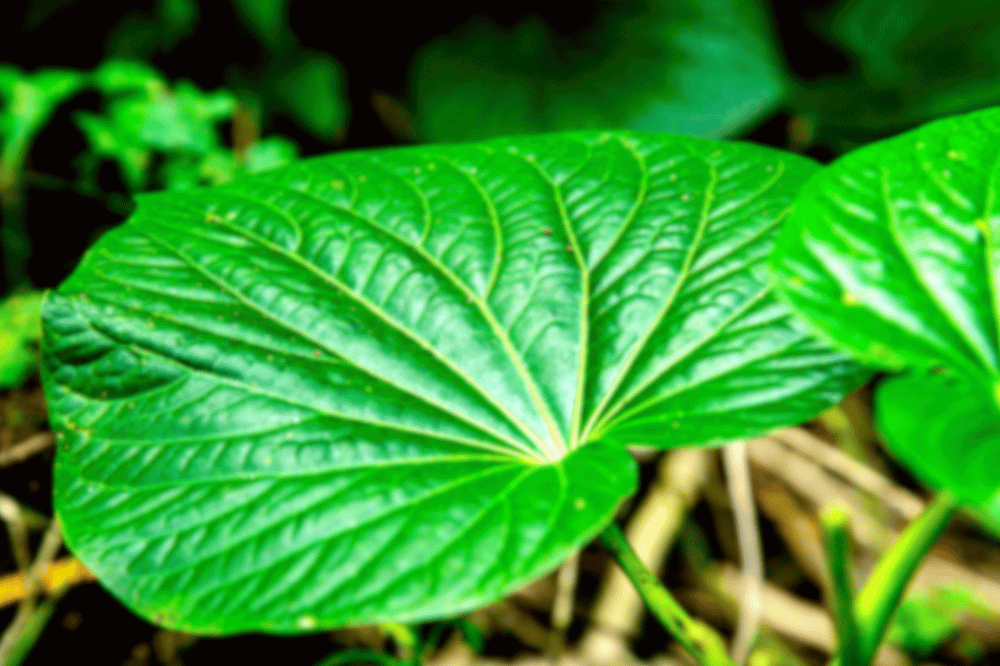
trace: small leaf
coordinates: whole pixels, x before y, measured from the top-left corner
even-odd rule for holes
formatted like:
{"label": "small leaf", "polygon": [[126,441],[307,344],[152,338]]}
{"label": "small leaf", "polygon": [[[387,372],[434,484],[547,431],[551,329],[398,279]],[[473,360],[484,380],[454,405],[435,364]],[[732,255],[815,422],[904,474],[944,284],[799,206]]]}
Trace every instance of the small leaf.
{"label": "small leaf", "polygon": [[979,384],[931,373],[927,375],[904,375],[881,382],[876,393],[876,410],[878,424],[890,449],[922,481],[935,489],[948,488],[966,502],[974,506],[987,503],[1000,487],[1000,412],[991,394]]}
{"label": "small leaf", "polygon": [[298,148],[295,143],[283,137],[278,136],[264,137],[250,146],[246,152],[244,166],[247,173],[259,173],[289,164],[298,157]]}
{"label": "small leaf", "polygon": [[338,62],[323,54],[310,54],[279,82],[285,104],[293,116],[306,128],[318,137],[330,140],[342,129],[347,117],[347,107],[345,103],[343,88],[343,75]]}
{"label": "small leaf", "polygon": [[97,88],[106,95],[114,95],[136,91],[141,92],[161,90],[166,90],[166,83],[161,74],[156,70],[147,64],[137,60],[114,58],[104,62],[93,72],[93,79]]}
{"label": "small leaf", "polygon": [[294,38],[290,32],[287,25],[288,0],[233,0],[234,7],[247,25],[256,32],[266,46],[273,51],[277,51],[289,45]]}
{"label": "small leaf", "polygon": [[666,448],[751,436],[811,418],[861,383],[868,374],[810,336],[778,300],[760,271],[793,195],[816,166],[807,159],[756,146],[660,135],[586,132],[447,146],[427,146],[335,154],[240,179],[215,189],[142,196],[131,220],[103,237],[46,303],[43,376],[53,427],[61,438],[56,463],[56,505],[69,546],[113,593],[143,616],[173,627],[206,633],[311,631],[358,623],[405,622],[452,616],[500,597],[552,569],[604,527],[636,484],[636,466],[624,446],[639,441]]}
{"label": "small leaf", "polygon": [[[0,160],[5,170],[11,173],[18,173],[36,135],[42,129],[57,106],[81,89],[86,83],[86,77],[82,72],[62,69],[44,69],[32,74],[26,74],[13,67],[0,66],[0,100],[5,102],[0,118],[0,137],[2,144]],[[5,178],[0,172],[0,181]]]}
{"label": "small leaf", "polygon": [[0,389],[9,389],[16,388],[36,365],[38,356],[31,345],[37,345],[41,336],[41,319],[40,314],[41,292],[29,292],[11,296],[0,302]]}

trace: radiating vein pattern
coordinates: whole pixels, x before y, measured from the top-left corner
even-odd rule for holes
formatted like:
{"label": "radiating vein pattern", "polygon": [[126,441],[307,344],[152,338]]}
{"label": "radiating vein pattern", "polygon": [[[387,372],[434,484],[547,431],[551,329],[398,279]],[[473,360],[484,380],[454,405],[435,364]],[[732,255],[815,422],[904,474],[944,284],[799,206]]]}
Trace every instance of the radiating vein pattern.
{"label": "radiating vein pattern", "polygon": [[99,240],[75,272],[46,302],[43,377],[60,444],[56,467],[57,504],[69,544],[112,591],[142,614],[172,626],[211,634],[253,630],[289,632],[387,620],[419,620],[468,610],[546,572],[598,531],[635,484],[635,468],[623,445],[638,442],[666,447],[717,442],[803,421],[837,400],[861,380],[856,367],[812,337],[771,294],[761,266],[795,191],[816,167],[808,160],[749,145],[650,134],[590,132],[496,140],[479,144],[388,149],[322,157],[210,190],[148,196],[130,221]]}

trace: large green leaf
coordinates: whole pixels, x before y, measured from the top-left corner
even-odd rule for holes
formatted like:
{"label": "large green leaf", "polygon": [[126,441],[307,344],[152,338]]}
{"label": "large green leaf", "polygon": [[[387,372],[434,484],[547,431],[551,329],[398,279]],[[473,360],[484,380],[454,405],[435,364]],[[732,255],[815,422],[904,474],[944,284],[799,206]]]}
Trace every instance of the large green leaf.
{"label": "large green leaf", "polygon": [[416,56],[413,75],[417,128],[424,139],[433,141],[478,139],[506,134],[596,128],[636,129],[718,137],[736,134],[774,109],[785,97],[788,82],[760,0],[613,0],[602,4],[594,24],[575,35],[561,35],[534,16],[507,31],[485,22],[473,23],[446,37],[431,42]]}
{"label": "large green leaf", "polygon": [[[995,209],[1000,147],[1000,108],[939,121],[848,154],[815,176],[803,187],[776,246],[774,262],[777,280],[785,296],[825,334],[857,355],[864,362],[890,370],[912,369],[917,376],[932,372],[951,378],[988,403],[995,403],[1000,377],[997,306],[1000,301],[1000,258],[993,240],[1000,232],[1000,218]],[[896,451],[917,472],[936,473],[938,484],[944,483],[945,468],[961,467],[966,456],[998,458],[1000,444],[981,445],[978,437],[965,441],[957,430],[951,434],[929,430],[933,412],[929,406],[913,407],[916,439],[906,444],[897,438]],[[943,401],[942,410],[972,409],[947,391],[939,396],[914,396],[913,400]],[[984,490],[971,491],[968,480],[950,473],[948,484],[970,501]],[[991,466],[967,470],[966,474],[989,474],[994,492],[1000,484],[1000,471]],[[959,413],[941,412],[940,420],[961,422]],[[943,465],[945,456],[953,456],[954,465]],[[996,411],[996,404],[987,404],[984,409]]]}
{"label": "large green leaf", "polygon": [[635,489],[635,467],[623,445],[638,441],[666,448],[747,436],[810,418],[863,381],[857,367],[813,338],[773,296],[760,270],[794,193],[816,166],[803,158],[756,146],[647,134],[576,133],[451,146],[420,147],[331,155],[206,190],[143,196],[131,221],[102,238],[44,306],[43,380],[60,445],[56,462],[56,504],[69,545],[112,591],[144,616],[186,630],[223,633],[250,629],[287,632],[383,620],[416,620],[452,614],[487,602],[548,571],[607,524],[619,500]]}
{"label": "large green leaf", "polygon": [[831,337],[850,348],[866,362],[889,369],[943,367],[994,383],[999,373],[996,304],[1000,296],[993,236],[1000,232],[1000,220],[995,211],[1000,125],[1000,108],[933,122],[919,129],[860,149],[838,160],[806,184],[778,241],[774,262],[780,287],[790,301]]}

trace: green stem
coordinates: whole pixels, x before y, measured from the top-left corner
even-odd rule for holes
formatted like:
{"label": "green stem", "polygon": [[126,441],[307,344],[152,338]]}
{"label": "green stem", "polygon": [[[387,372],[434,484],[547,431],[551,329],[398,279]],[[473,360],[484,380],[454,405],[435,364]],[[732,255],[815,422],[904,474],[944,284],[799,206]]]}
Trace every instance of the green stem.
{"label": "green stem", "polygon": [[853,603],[854,597],[850,559],[849,514],[843,506],[834,506],[825,510],[821,516],[826,538],[828,567],[831,583],[832,603],[838,637],[838,653],[842,666],[862,666],[861,653],[860,633]]}
{"label": "green stem", "polygon": [[959,507],[957,498],[946,490],[939,493],[919,517],[910,523],[879,562],[855,602],[854,608],[860,632],[861,665],[870,663],[899,604],[903,594],[912,577],[934,544],[946,528]]}
{"label": "green stem", "polygon": [[673,637],[690,653],[700,666],[735,666],[728,657],[723,640],[713,629],[704,623],[692,619],[638,557],[617,525],[612,522],[600,535],[601,541],[615,558],[644,600],[650,610]]}

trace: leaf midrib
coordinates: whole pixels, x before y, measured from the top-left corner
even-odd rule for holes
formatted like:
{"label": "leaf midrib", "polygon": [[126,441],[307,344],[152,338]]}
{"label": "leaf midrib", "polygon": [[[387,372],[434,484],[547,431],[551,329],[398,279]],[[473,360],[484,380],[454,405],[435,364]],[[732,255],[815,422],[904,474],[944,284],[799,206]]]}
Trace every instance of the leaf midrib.
{"label": "leaf midrib", "polygon": [[[879,184],[879,197],[886,215],[888,223],[889,235],[910,273],[913,280],[936,310],[950,326],[951,330],[959,336],[967,350],[981,363],[983,368],[997,372],[996,358],[992,361],[984,356],[980,346],[969,337],[968,333],[940,301],[935,291],[923,280],[914,259],[900,236],[898,217],[891,198],[888,168],[878,164]],[[953,357],[952,350],[938,347],[946,357]],[[947,196],[948,192],[941,192]]]}
{"label": "leaf midrib", "polygon": [[631,353],[615,379],[591,414],[581,435],[581,441],[588,442],[599,422],[606,422],[625,406],[630,396],[622,397],[613,406],[608,407],[645,348],[650,338],[671,309],[688,277],[692,265],[703,240],[709,219],[709,214],[714,198],[714,191],[717,184],[717,170],[714,164],[701,157],[709,170],[709,181],[706,187],[698,224],[693,241],[688,249],[677,279],[659,312],[640,340],[635,345]]}

